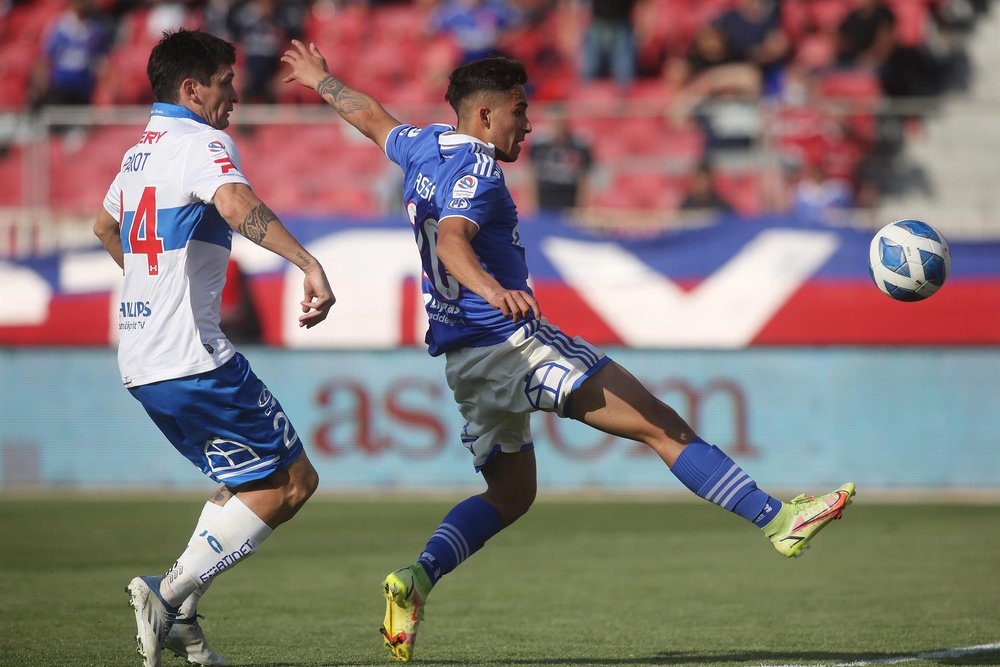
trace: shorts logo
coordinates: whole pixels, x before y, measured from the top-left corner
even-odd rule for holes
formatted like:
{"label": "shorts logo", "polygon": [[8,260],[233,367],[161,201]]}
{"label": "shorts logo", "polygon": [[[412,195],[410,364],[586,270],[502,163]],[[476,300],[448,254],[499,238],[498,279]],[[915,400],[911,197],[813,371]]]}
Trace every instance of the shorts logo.
{"label": "shorts logo", "polygon": [[453,188],[452,195],[452,199],[457,199],[470,198],[474,196],[478,187],[478,180],[475,176],[469,175],[465,175],[456,182]]}
{"label": "shorts logo", "polygon": [[240,475],[255,470],[274,464],[278,460],[276,456],[264,459],[248,445],[222,438],[214,438],[205,442],[203,451],[212,476],[220,482]]}
{"label": "shorts logo", "polygon": [[412,138],[416,136],[420,133],[422,128],[410,128],[406,133],[407,138]]}
{"label": "shorts logo", "polygon": [[541,365],[532,370],[525,378],[525,385],[524,392],[530,404],[538,410],[553,411],[557,408],[559,400],[563,390],[563,384],[572,369],[556,362],[550,362]]}

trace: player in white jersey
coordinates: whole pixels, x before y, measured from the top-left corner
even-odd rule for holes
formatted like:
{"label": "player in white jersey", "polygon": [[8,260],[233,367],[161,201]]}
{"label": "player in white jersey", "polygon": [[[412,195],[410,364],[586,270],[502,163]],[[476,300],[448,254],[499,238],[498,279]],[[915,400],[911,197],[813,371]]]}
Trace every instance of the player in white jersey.
{"label": "player in white jersey", "polygon": [[[382,633],[393,659],[410,660],[426,597],[440,579],[527,511],[536,496],[536,471],[529,417],[539,409],[584,422],[597,429],[647,444],[689,490],[759,526],[781,555],[797,556],[817,532],[841,514],[855,492],[851,482],[820,498],[802,496],[784,503],[766,494],[726,453],[702,440],[674,410],[660,401],[623,368],[581,338],[570,338],[545,319],[528,283],[528,274],[517,228],[517,214],[499,163],[515,161],[531,125],[527,118],[526,73],[521,63],[505,58],[489,58],[463,65],[452,73],[445,97],[457,114],[457,125],[432,125],[422,128],[400,123],[374,99],[349,87],[330,74],[319,49],[295,41],[281,59],[293,68],[286,78],[316,90],[340,115],[378,145],[404,172],[404,200],[423,264],[429,352],[446,356],[446,376],[466,423],[462,436],[487,484],[487,490],[454,506],[431,536],[416,563],[389,574],[382,583],[387,605]],[[584,592],[588,585],[583,581],[571,584]]]}
{"label": "player in white jersey", "polygon": [[148,126],[122,160],[121,167],[107,193],[93,230],[124,272],[119,311],[119,364],[122,381],[176,449],[212,479],[223,485],[205,505],[188,545],[164,575],[136,577],[126,587],[137,625],[137,648],[147,667],[159,665],[163,647],[196,664],[225,664],[225,660],[206,643],[197,615],[198,600],[214,577],[253,554],[277,526],[293,517],[318,486],[318,477],[286,412],[219,328],[221,299],[234,230],[299,267],[305,276],[299,326],[312,327],[324,320],[335,300],[324,269],[253,192],[241,170],[239,156],[225,129],[238,98],[233,84],[236,49],[229,43],[198,30],[169,33],[151,51],[147,71],[155,98]]}

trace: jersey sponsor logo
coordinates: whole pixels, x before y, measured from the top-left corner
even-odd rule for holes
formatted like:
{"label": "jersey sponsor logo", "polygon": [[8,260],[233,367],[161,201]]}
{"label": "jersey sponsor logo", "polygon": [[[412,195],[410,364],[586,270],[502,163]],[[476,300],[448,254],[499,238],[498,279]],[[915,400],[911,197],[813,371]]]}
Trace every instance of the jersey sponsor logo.
{"label": "jersey sponsor logo", "polygon": [[236,171],[237,169],[228,155],[225,155],[214,160],[215,163],[220,165],[220,169],[222,174],[226,174],[232,171]]}
{"label": "jersey sponsor logo", "polygon": [[469,175],[465,175],[458,180],[453,187],[452,198],[457,199],[470,198],[474,196],[478,187],[478,180],[475,176]]}
{"label": "jersey sponsor logo", "polygon": [[150,301],[124,301],[120,303],[119,314],[121,318],[130,318],[147,317],[151,315]]}
{"label": "jersey sponsor logo", "polygon": [[140,139],[139,144],[155,144],[167,134],[167,131],[144,131]]}
{"label": "jersey sponsor logo", "polygon": [[151,310],[149,301],[124,301],[120,303],[118,328],[119,332],[123,332],[140,331],[144,329],[146,323],[145,319],[151,315]]}
{"label": "jersey sponsor logo", "polygon": [[254,553],[255,549],[250,539],[247,539],[238,549],[225,555],[216,563],[203,573],[199,575],[199,579],[203,583],[211,579],[219,573],[229,568],[244,558]]}
{"label": "jersey sponsor logo", "polygon": [[463,198],[459,199],[453,199],[449,201],[448,207],[454,209],[468,209],[470,206],[468,198]]}
{"label": "jersey sponsor logo", "polygon": [[226,150],[225,145],[221,141],[217,140],[212,140],[207,146],[210,153],[218,153]]}

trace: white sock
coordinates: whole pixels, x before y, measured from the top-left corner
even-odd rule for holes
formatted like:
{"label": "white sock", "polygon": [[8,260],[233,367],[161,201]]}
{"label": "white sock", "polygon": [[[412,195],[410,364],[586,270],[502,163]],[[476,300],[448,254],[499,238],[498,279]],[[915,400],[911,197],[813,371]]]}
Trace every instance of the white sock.
{"label": "white sock", "polygon": [[[196,616],[198,603],[206,591],[212,581],[210,580],[197,588],[181,603],[178,615],[179,618],[191,618]],[[206,525],[220,513],[224,506],[215,503],[211,501],[207,501],[203,507],[195,528],[188,545],[192,544],[202,531],[206,529]]]}
{"label": "white sock", "polygon": [[217,575],[255,553],[263,541],[271,534],[272,530],[238,498],[233,496],[218,513],[203,525],[199,522],[199,530],[185,550],[166,574],[160,585],[160,592],[165,601],[172,606],[178,606],[196,590],[202,588]]}

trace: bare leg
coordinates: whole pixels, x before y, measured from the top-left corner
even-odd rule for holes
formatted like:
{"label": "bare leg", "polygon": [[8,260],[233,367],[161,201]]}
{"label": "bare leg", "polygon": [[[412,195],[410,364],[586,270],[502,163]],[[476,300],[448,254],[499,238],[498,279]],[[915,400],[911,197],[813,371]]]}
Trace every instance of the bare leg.
{"label": "bare leg", "polygon": [[573,393],[567,416],[605,432],[644,443],[654,450],[668,466],[672,466],[687,444],[696,437],[694,431],[675,410],[658,399],[630,373],[620,365],[611,362],[586,381]]}

